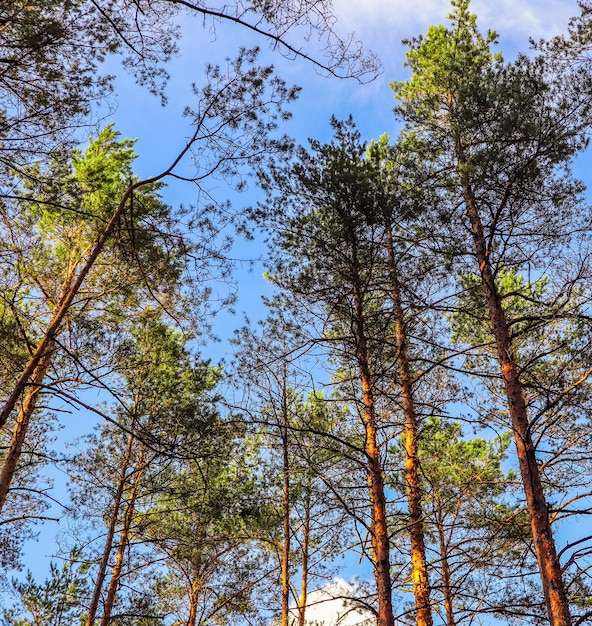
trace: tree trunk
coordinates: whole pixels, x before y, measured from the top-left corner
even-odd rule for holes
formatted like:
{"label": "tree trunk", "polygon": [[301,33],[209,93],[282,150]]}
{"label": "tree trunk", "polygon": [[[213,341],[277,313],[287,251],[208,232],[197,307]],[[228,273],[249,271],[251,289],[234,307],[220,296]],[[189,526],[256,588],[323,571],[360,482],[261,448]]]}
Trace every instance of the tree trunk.
{"label": "tree trunk", "polygon": [[451,585],[451,577],[450,566],[448,560],[448,554],[444,529],[444,522],[440,502],[435,503],[437,525],[437,529],[439,544],[444,602],[446,614],[446,622],[447,626],[456,626],[453,608],[453,597]]}
{"label": "tree trunk", "polygon": [[291,543],[290,538],[291,529],[290,520],[290,468],[288,442],[288,423],[289,419],[287,401],[287,377],[286,360],[284,357],[283,362],[282,397],[282,422],[281,426],[283,483],[282,503],[283,515],[283,540],[281,564],[281,626],[289,626],[289,598],[290,588],[289,563]]}
{"label": "tree trunk", "polygon": [[390,550],[383,474],[377,432],[377,425],[374,392],[365,331],[362,299],[359,291],[356,287],[354,297],[354,322],[356,346],[356,354],[362,391],[362,415],[365,431],[365,451],[367,459],[367,477],[371,514],[370,530],[375,581],[376,581],[378,601],[378,626],[394,626],[394,617],[392,603],[392,584],[390,570]]}
{"label": "tree trunk", "polygon": [[125,551],[128,545],[130,532],[135,511],[135,504],[139,491],[142,475],[145,469],[145,449],[142,447],[138,456],[138,459],[133,472],[133,482],[128,501],[122,529],[120,535],[114,566],[112,570],[111,578],[107,593],[103,614],[101,619],[100,626],[108,626],[111,620],[111,615],[123,569],[125,556]]}
{"label": "tree trunk", "polygon": [[133,447],[134,437],[130,434],[128,440],[128,444],[121,467],[120,478],[114,500],[113,508],[100,564],[86,621],[84,626],[92,626],[95,620],[101,593],[107,570],[109,557],[113,547],[113,541],[121,504],[124,489],[127,478],[127,471],[129,467]]}
{"label": "tree trunk", "polygon": [[305,514],[303,531],[301,573],[301,591],[298,604],[298,626],[305,626],[305,620],[308,589],[309,559],[310,533],[311,499],[311,478],[309,474],[305,503]]}
{"label": "tree trunk", "polygon": [[551,626],[570,626],[571,618],[561,570],[548,513],[548,507],[543,490],[522,387],[516,365],[505,315],[495,283],[479,211],[469,178],[464,169],[461,157],[459,170],[468,219],[470,223],[486,301],[497,349],[509,410],[530,521],[534,547],[537,559],[549,618]]}
{"label": "tree trunk", "polygon": [[14,426],[11,440],[0,471],[0,513],[5,503],[16,468],[21,455],[23,445],[28,429],[32,415],[36,407],[38,398],[42,389],[42,385],[52,360],[54,345],[52,341],[46,345],[46,351],[41,357],[32,375]]}
{"label": "tree trunk", "polygon": [[188,618],[187,622],[187,626],[195,626],[197,621],[197,606],[192,596],[190,603],[190,609]]}
{"label": "tree trunk", "polygon": [[196,626],[197,622],[198,601],[200,586],[197,574],[191,583],[191,590],[190,601],[189,614],[187,622],[187,626]]}
{"label": "tree trunk", "polygon": [[405,318],[402,305],[395,258],[392,232],[389,226],[387,230],[387,242],[391,287],[391,295],[394,313],[396,339],[398,351],[398,364],[404,419],[405,478],[409,515],[409,523],[413,588],[416,607],[416,626],[432,626],[433,622],[430,598],[430,589],[424,536],[421,485],[419,474],[418,441],[418,418],[415,406],[408,349]]}

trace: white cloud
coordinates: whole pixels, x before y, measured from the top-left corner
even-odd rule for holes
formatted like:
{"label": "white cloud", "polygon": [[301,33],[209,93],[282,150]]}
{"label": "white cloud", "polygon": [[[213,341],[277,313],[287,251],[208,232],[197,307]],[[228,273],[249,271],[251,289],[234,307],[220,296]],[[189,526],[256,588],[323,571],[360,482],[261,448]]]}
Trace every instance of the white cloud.
{"label": "white cloud", "polygon": [[565,31],[569,18],[579,14],[579,10],[577,0],[498,0],[493,3],[486,0],[475,0],[474,5],[474,10],[481,19],[481,23],[486,27],[492,27],[503,36],[513,36],[521,39],[549,37]]}
{"label": "white cloud", "polygon": [[341,578],[336,578],[334,581],[310,593],[308,597],[306,615],[306,624],[312,626],[356,626],[373,618],[373,614],[367,610],[355,608],[345,599],[349,597],[355,598],[356,588]]}
{"label": "white cloud", "polygon": [[[451,9],[450,2],[446,0],[334,0],[334,10],[338,20],[339,31],[354,31],[367,47],[376,50],[383,56],[383,51],[399,45],[401,39],[423,33],[430,24],[444,23]],[[472,9],[479,17],[479,22],[483,30],[491,28],[500,33],[503,41],[512,40],[514,44],[524,48],[527,44],[529,37],[548,37],[564,31],[569,18],[579,13],[577,0],[497,0],[493,3],[489,0],[473,0]]]}

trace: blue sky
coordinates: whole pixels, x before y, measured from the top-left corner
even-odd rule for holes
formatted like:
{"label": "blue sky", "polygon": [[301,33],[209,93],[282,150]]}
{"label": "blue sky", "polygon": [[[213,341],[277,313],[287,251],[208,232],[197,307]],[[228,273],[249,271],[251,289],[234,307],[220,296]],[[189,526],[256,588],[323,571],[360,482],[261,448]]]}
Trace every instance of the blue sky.
{"label": "blue sky", "polygon": [[[279,75],[289,84],[302,86],[300,98],[291,108],[294,117],[281,128],[302,144],[310,137],[329,141],[331,134],[329,120],[332,114],[342,119],[352,114],[365,139],[375,138],[385,132],[394,137],[397,133],[397,125],[392,112],[394,101],[388,82],[405,78],[403,39],[424,33],[429,25],[444,21],[451,8],[448,0],[357,0],[335,0],[336,28],[341,35],[354,32],[367,49],[377,54],[383,65],[383,74],[368,84],[322,76],[305,60],[288,61],[267,48],[267,43],[244,29],[230,24],[219,24],[215,34],[198,19],[185,18],[182,23],[183,37],[180,43],[180,55],[167,66],[171,79],[167,89],[168,105],[162,108],[159,100],[134,84],[125,73],[113,67],[119,76],[114,96],[110,103],[117,108],[111,118],[124,136],[138,138],[137,149],[139,156],[137,167],[140,176],[148,176],[163,169],[182,146],[190,128],[187,119],[182,116],[183,109],[192,99],[191,84],[202,83],[206,62],[223,62],[225,57],[233,57],[240,46],[261,45],[261,62],[274,64]],[[529,37],[540,38],[564,31],[569,17],[578,13],[577,0],[498,0],[494,3],[483,0],[474,0],[472,8],[478,15],[481,29],[494,28],[500,35],[500,47],[507,57],[527,48]],[[262,293],[270,293],[259,267],[250,274],[244,270],[238,271],[239,292],[238,311],[246,311],[254,320],[266,314],[259,299]],[[197,190],[190,184],[170,180],[163,197],[172,205],[197,203]],[[253,185],[241,196],[231,195],[221,182],[211,186],[219,199],[231,198],[236,208],[254,203],[257,193]],[[242,324],[242,316],[222,315],[214,328],[222,339]],[[255,258],[265,252],[260,240],[251,245],[238,244],[235,257]],[[217,360],[225,351],[226,342],[213,349],[212,356]]]}

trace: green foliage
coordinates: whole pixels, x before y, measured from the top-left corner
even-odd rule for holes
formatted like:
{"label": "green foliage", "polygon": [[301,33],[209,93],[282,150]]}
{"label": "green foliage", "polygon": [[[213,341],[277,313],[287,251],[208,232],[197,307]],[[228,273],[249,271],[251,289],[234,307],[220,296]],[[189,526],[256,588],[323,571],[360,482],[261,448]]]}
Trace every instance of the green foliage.
{"label": "green foliage", "polygon": [[336,355],[344,351],[352,353],[355,332],[351,319],[355,311],[363,310],[368,331],[377,359],[384,346],[377,338],[383,338],[390,321],[390,315],[385,313],[384,301],[385,257],[385,214],[393,212],[389,192],[380,183],[380,165],[365,158],[366,147],[351,119],[341,122],[333,118],[334,139],[327,144],[311,140],[311,151],[301,148],[297,151],[295,162],[273,170],[268,174],[280,191],[256,216],[272,234],[272,281],[300,301],[314,315],[328,316],[322,332],[327,345],[334,346]]}
{"label": "green foliage", "polygon": [[[84,151],[75,151],[68,162],[55,157],[46,170],[38,165],[22,169],[20,175],[26,182],[21,194],[2,204],[0,228],[4,237],[0,246],[0,294],[1,309],[0,334],[7,334],[0,357],[0,373],[3,391],[8,394],[46,328],[62,296],[70,289],[79,270],[88,260],[89,251],[119,202],[132,177],[133,141],[125,140],[109,124]],[[51,393],[83,384],[83,379],[92,384],[112,369],[113,349],[138,312],[146,307],[147,299],[157,300],[160,305],[172,304],[180,288],[181,269],[188,247],[172,222],[169,209],[161,202],[154,185],[147,186],[133,198],[118,231],[86,278],[83,289],[55,336],[58,346],[53,352],[44,391]],[[16,514],[10,501],[4,516],[15,530],[25,518],[35,518],[30,505],[36,503],[41,514],[44,490],[34,491],[39,465],[48,458],[43,445],[47,437],[38,437],[51,422],[45,417],[35,416],[14,480],[12,499],[23,515]],[[10,438],[9,430],[2,438]]]}
{"label": "green foliage", "polygon": [[[253,451],[238,440],[242,430],[224,422],[218,412],[215,389],[220,371],[192,354],[190,338],[166,326],[157,311],[148,309],[136,320],[126,341],[120,346],[115,372],[120,379],[119,404],[114,411],[116,422],[126,430],[108,425],[88,441],[89,445],[77,458],[74,498],[86,518],[101,518],[108,525],[115,505],[122,519],[127,506],[133,506],[132,523],[122,582],[116,601],[116,613],[146,612],[145,624],[160,623],[160,618],[148,619],[152,615],[180,615],[186,621],[190,603],[198,603],[201,611],[213,618],[253,611],[251,596],[265,558],[253,555],[255,544],[249,544],[247,537],[256,535],[263,518]],[[89,529],[93,534],[88,547],[102,554],[101,537],[95,538],[95,530]],[[113,495],[122,479],[124,483],[121,503],[113,502]],[[122,466],[126,448],[132,445],[132,454],[126,466]],[[96,491],[91,504],[85,500],[89,488]],[[125,592],[127,588],[143,589],[146,595]],[[89,549],[87,559],[90,563],[96,558]]]}
{"label": "green foliage", "polygon": [[26,344],[23,340],[23,333],[18,320],[14,313],[14,309],[19,309],[22,305],[20,298],[13,290],[2,285],[6,299],[0,300],[0,386],[4,390],[10,387],[16,372],[22,369],[28,357]]}
{"label": "green foliage", "polygon": [[419,444],[420,461],[423,475],[428,485],[426,492],[438,498],[446,505],[455,508],[461,501],[468,504],[476,509],[473,519],[469,521],[469,525],[479,521],[478,506],[488,507],[495,497],[504,493],[507,481],[516,479],[512,471],[507,477],[502,470],[502,462],[506,459],[508,446],[511,442],[511,432],[506,432],[502,436],[489,440],[480,438],[464,439],[460,422],[455,422],[448,424],[437,418],[431,417],[422,429]]}
{"label": "green foliage", "polygon": [[[12,206],[8,205],[3,217],[2,228],[10,234],[11,245],[5,245],[6,253],[3,261],[7,277],[19,276],[18,292],[12,296],[28,303],[28,315],[38,317],[32,331],[46,319],[47,311],[58,299],[61,291],[69,286],[78,268],[85,263],[91,246],[119,203],[124,190],[133,179],[132,164],[135,157],[132,140],[121,139],[110,124],[89,145],[85,152],[75,150],[68,165],[57,159],[44,171],[38,165],[28,170],[28,179],[23,196]],[[141,296],[143,283],[154,281],[152,288],[157,289],[159,279],[173,286],[179,277],[181,258],[186,249],[184,240],[170,230],[169,210],[158,198],[156,185],[139,191],[132,200],[119,231],[84,283],[87,296],[96,290],[97,298],[117,300],[117,294],[129,298],[134,292]],[[152,222],[159,222],[159,230],[154,229]]]}
{"label": "green foliage", "polygon": [[61,568],[53,562],[50,565],[50,576],[41,584],[36,583],[31,573],[27,573],[24,581],[13,580],[13,587],[18,599],[17,607],[4,608],[2,612],[2,626],[79,626],[84,623],[80,613],[80,606],[88,594],[88,583],[87,579],[88,567],[84,565],[75,565],[80,555],[80,551],[76,549],[70,553],[69,560],[64,561]]}
{"label": "green foliage", "polygon": [[[165,438],[177,435],[181,441],[191,441],[195,451],[206,457],[210,444],[210,435],[214,432],[219,418],[215,406],[217,397],[213,392],[220,375],[219,368],[212,367],[208,362],[197,359],[189,349],[190,336],[181,334],[167,326],[161,319],[159,311],[152,309],[147,309],[138,316],[130,330],[129,338],[119,345],[115,371],[125,382],[124,396],[128,402],[127,411],[119,413],[122,421],[135,420],[135,427],[156,433],[161,429]],[[198,443],[203,434],[204,442]]]}
{"label": "green foliage", "polygon": [[[42,260],[70,269],[85,262],[90,247],[116,209],[128,185],[136,180],[132,167],[136,155],[133,148],[134,140],[120,139],[120,135],[110,123],[88,145],[84,151],[75,149],[67,165],[60,160],[52,161],[45,172],[39,164],[27,171],[29,180],[25,180],[25,193],[18,206],[20,220],[28,216],[43,245],[41,255],[34,264],[34,268],[43,267]],[[158,191],[161,185],[155,184],[141,187],[130,200],[121,225],[98,264],[103,266],[100,272],[105,273],[105,267],[123,260],[130,264],[143,263],[147,277],[151,275],[151,271],[156,259],[152,260],[160,247],[162,271],[166,269],[164,258],[174,267],[175,260],[172,254],[165,256],[165,232],[171,240],[173,233],[168,233],[170,209],[159,200]],[[164,231],[159,236],[150,228],[156,220]],[[176,248],[182,251],[185,242],[180,241]]]}
{"label": "green foliage", "polygon": [[124,139],[119,141],[119,133],[114,130],[113,124],[108,124],[95,139],[91,139],[85,151],[75,150],[72,157],[73,173],[73,178],[77,185],[77,191],[85,200],[85,213],[105,219],[111,215],[125,188],[133,179],[132,164],[136,157],[133,148],[134,140]]}
{"label": "green foliage", "polygon": [[[544,276],[534,281],[527,281],[515,269],[498,269],[496,276],[497,292],[503,307],[507,322],[511,325],[516,349],[522,342],[539,338],[544,329],[541,325],[536,323],[545,312],[544,298],[548,284],[548,278]],[[489,314],[486,306],[481,277],[475,274],[467,274],[460,277],[460,284],[463,290],[457,301],[456,311],[448,315],[452,328],[452,341],[475,346],[494,346],[494,339],[489,320]]]}
{"label": "green foliage", "polygon": [[[98,487],[103,482],[112,482],[119,479],[120,473],[118,458],[123,458],[130,432],[136,439],[132,464],[143,449],[147,459],[139,474],[147,485],[154,482],[154,489],[166,489],[167,481],[174,479],[178,470],[171,459],[188,460],[207,463],[210,457],[216,458],[226,450],[228,431],[221,422],[216,405],[218,398],[214,390],[219,378],[219,370],[196,356],[189,348],[190,337],[173,330],[163,322],[157,310],[147,308],[131,326],[129,335],[118,346],[113,365],[113,388],[120,400],[113,410],[113,423],[105,424],[88,439],[89,448],[75,460],[79,474],[75,480],[82,505],[84,501],[84,480],[93,480]],[[133,483],[135,478],[131,474],[127,479]],[[149,501],[152,488],[147,488]]]}
{"label": "green foliage", "polygon": [[165,558],[166,568],[155,580],[153,587],[161,611],[168,615],[175,614],[186,620],[190,605],[196,607],[202,619],[220,623],[254,614],[258,608],[254,600],[263,590],[257,590],[267,571],[269,555],[257,547],[256,539],[260,536],[261,526],[269,523],[262,514],[265,509],[255,475],[255,468],[249,459],[250,451],[241,452],[227,431],[226,437],[217,439],[219,445],[206,458],[177,461],[174,474],[169,472],[166,486],[152,496],[153,505],[138,512],[136,538],[149,542],[155,554]]}
{"label": "green foliage", "polygon": [[[453,599],[455,619],[459,622],[480,611],[480,597],[489,597],[489,606],[499,606],[499,614],[504,614],[504,600],[508,591],[504,582],[505,573],[510,569],[519,570],[529,559],[524,550],[530,538],[530,527],[527,512],[514,502],[515,473],[504,469],[512,436],[509,431],[490,439],[478,437],[465,438],[460,422],[447,422],[431,416],[422,429],[419,442],[419,453],[426,515],[425,520],[426,535],[431,541],[428,549],[433,555],[434,575],[432,579],[436,597],[444,591],[450,591]],[[445,566],[449,573],[448,589],[443,589]]]}
{"label": "green foliage", "polygon": [[[440,191],[440,203],[430,212],[432,232],[439,233],[441,249],[448,250],[455,263],[462,263],[473,242],[464,234],[469,232],[463,188],[459,176],[464,175],[477,204],[493,267],[523,267],[545,261],[559,241],[566,243],[578,227],[582,213],[582,185],[571,176],[570,161],[587,146],[586,131],[591,121],[589,108],[584,106],[583,95],[591,88],[583,75],[553,66],[547,58],[520,56],[509,64],[489,50],[497,38],[491,31],[486,37],[478,30],[475,16],[470,13],[468,0],[453,3],[450,27],[431,27],[425,37],[409,40],[408,63],[413,73],[409,80],[391,84],[399,100],[396,110],[407,124],[407,131],[418,135],[428,148],[426,155],[438,169],[439,175],[432,181]],[[466,223],[466,231],[458,227]]]}
{"label": "green foliage", "polygon": [[[100,233],[120,202],[123,192],[134,178],[132,167],[135,156],[132,140],[121,139],[111,124],[84,150],[76,150],[67,162],[55,158],[46,169],[36,165],[26,170],[26,184],[21,196],[5,204],[0,219],[0,228],[5,237],[0,245],[3,279],[0,283],[0,296],[5,312],[3,320],[17,331],[11,337],[24,353],[39,340],[62,295],[72,286],[75,276],[87,261],[89,252]],[[148,300],[174,311],[181,289],[181,274],[191,247],[176,225],[170,210],[158,197],[158,185],[147,185],[137,191],[130,200],[117,229],[85,279],[83,293],[68,310],[67,318],[70,355],[96,363],[99,356],[93,348],[103,338],[112,337],[123,330],[124,319],[132,317],[145,307]],[[15,372],[16,355],[6,342],[7,354],[1,365]],[[63,352],[57,352],[55,359],[63,358]]]}
{"label": "green foliage", "polygon": [[438,123],[434,116],[446,116],[469,101],[478,101],[480,93],[473,90],[479,85],[486,85],[493,77],[489,72],[496,67],[500,67],[502,55],[493,55],[490,50],[491,45],[497,42],[497,34],[491,30],[484,37],[477,28],[477,17],[469,11],[470,0],[452,0],[453,11],[448,17],[451,23],[449,29],[442,25],[430,26],[426,36],[404,41],[410,46],[407,56],[407,64],[413,73],[409,81],[390,83],[396,97],[402,101],[396,111],[405,118],[421,126],[425,124],[434,129]]}

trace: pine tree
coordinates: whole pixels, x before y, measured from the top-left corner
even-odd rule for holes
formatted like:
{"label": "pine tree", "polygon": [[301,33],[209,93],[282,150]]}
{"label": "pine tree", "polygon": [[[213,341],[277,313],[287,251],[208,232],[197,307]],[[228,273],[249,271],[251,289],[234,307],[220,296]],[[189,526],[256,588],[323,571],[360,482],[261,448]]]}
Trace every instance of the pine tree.
{"label": "pine tree", "polygon": [[[449,239],[448,247],[456,262],[472,257],[476,263],[487,308],[489,324],[495,340],[497,358],[507,400],[544,595],[551,625],[571,624],[568,601],[550,521],[528,410],[525,390],[503,302],[495,279],[501,267],[541,267],[544,262],[539,251],[544,249],[546,257],[562,237],[565,242],[578,229],[575,208],[581,188],[570,176],[569,162],[585,145],[584,133],[590,122],[581,83],[575,83],[571,75],[554,76],[542,59],[521,57],[514,63],[505,65],[500,55],[493,55],[489,49],[496,39],[495,33],[480,35],[467,0],[454,1],[450,28],[432,26],[425,37],[411,41],[407,59],[413,75],[408,82],[392,84],[400,103],[396,111],[433,149],[433,157],[449,174],[438,218],[429,227],[439,226]],[[459,235],[468,230],[471,240],[465,242]]]}
{"label": "pine tree", "polygon": [[[76,369],[77,352],[92,368],[97,359],[93,347],[98,335],[109,336],[121,321],[123,315],[143,307],[148,296],[168,285],[171,296],[178,284],[182,255],[186,252],[183,239],[171,233],[168,239],[164,235],[170,210],[158,198],[156,186],[136,194],[135,212],[128,225],[106,248],[102,257],[86,278],[85,289],[78,301],[60,312],[60,303],[75,287],[77,271],[87,262],[88,251],[109,213],[117,203],[117,197],[132,176],[131,163],[135,157],[130,140],[119,141],[117,133],[109,126],[91,143],[85,152],[74,152],[69,170],[55,162],[47,173],[37,172],[36,177],[52,181],[50,191],[42,181],[39,185],[48,195],[42,196],[39,189],[29,185],[28,198],[14,207],[2,224],[12,235],[12,241],[3,260],[8,280],[12,279],[18,287],[8,285],[4,297],[12,297],[11,313],[21,349],[33,354],[25,365],[25,374],[13,379],[2,419],[3,424],[11,417],[18,399],[22,401],[14,419],[12,436],[0,472],[0,509],[4,505],[40,395],[57,387],[50,378],[67,379],[69,370]],[[161,234],[155,233],[148,224],[157,219],[163,229]],[[62,337],[66,327],[69,331],[69,342]],[[63,320],[56,325],[57,315]]]}
{"label": "pine tree", "polygon": [[517,576],[513,577],[510,590],[504,580],[512,566],[528,571],[531,564],[523,553],[523,544],[529,540],[528,521],[513,497],[514,473],[504,474],[502,467],[511,438],[511,432],[489,439],[465,437],[460,422],[446,422],[438,418],[430,418],[422,430],[419,446],[422,472],[422,480],[428,513],[426,521],[432,540],[430,544],[431,560],[439,582],[434,582],[434,589],[441,602],[439,613],[447,626],[453,626],[467,619],[486,619],[493,613],[501,616],[507,608],[509,620],[520,612],[520,604],[513,604],[505,599],[509,596],[518,599],[516,591],[522,583]]}
{"label": "pine tree", "polygon": [[357,381],[357,398],[366,469],[368,508],[368,527],[372,548],[371,556],[378,597],[378,621],[380,626],[392,626],[394,622],[390,565],[390,535],[384,473],[384,444],[380,421],[378,389],[385,372],[381,359],[386,349],[383,341],[391,319],[385,315],[380,273],[375,270],[382,265],[384,249],[381,225],[366,220],[366,212],[372,208],[372,181],[368,178],[363,159],[365,149],[356,133],[350,131],[351,122],[341,123],[333,120],[337,142],[327,145],[312,141],[312,154],[301,148],[296,162],[287,169],[271,171],[269,182],[283,191],[276,201],[277,213],[261,211],[268,225],[277,216],[277,229],[274,234],[277,253],[272,277],[275,283],[325,320],[324,336],[331,348],[332,354]]}
{"label": "pine tree", "polygon": [[304,626],[308,607],[308,596],[316,580],[325,581],[335,570],[334,558],[351,542],[352,520],[342,503],[348,500],[347,489],[351,482],[342,466],[350,443],[342,425],[345,412],[334,408],[336,403],[313,391],[306,394],[310,380],[306,341],[296,321],[274,300],[271,313],[256,332],[247,325],[236,333],[235,371],[232,376],[240,381],[237,391],[243,396],[234,409],[242,412],[246,426],[260,444],[266,479],[261,488],[276,511],[261,539],[264,545],[277,552],[281,598],[278,623]]}
{"label": "pine tree", "polygon": [[[150,546],[158,545],[160,539],[156,531],[154,503],[167,498],[171,510],[178,513],[187,507],[188,487],[184,486],[181,495],[173,496],[183,483],[195,480],[188,471],[183,471],[183,478],[178,476],[184,465],[200,463],[220,463],[222,455],[229,450],[222,444],[225,435],[216,412],[212,392],[218,373],[206,363],[193,358],[186,348],[188,340],[165,326],[155,311],[147,310],[132,328],[132,335],[120,348],[115,370],[123,384],[118,393],[119,403],[112,423],[103,426],[99,435],[91,438],[89,448],[80,454],[73,467],[76,488],[74,498],[82,509],[88,508],[83,495],[90,489],[99,490],[92,503],[106,503],[107,515],[102,507],[97,511],[87,510],[87,514],[103,517],[107,528],[105,537],[93,538],[89,544],[102,543],[98,551],[98,570],[91,569],[95,583],[85,623],[91,626],[100,614],[101,624],[109,624],[114,618],[116,607],[125,605],[119,593],[131,570],[141,580],[142,567],[136,567],[135,560],[139,558],[152,576],[159,573],[151,565]],[[207,497],[196,492],[197,499]],[[108,578],[107,589],[102,588]]]}

